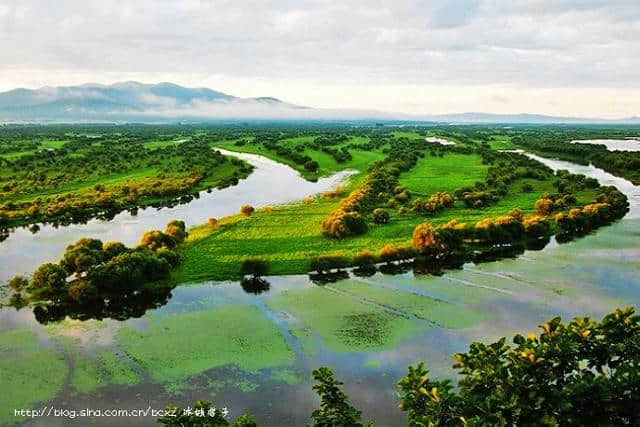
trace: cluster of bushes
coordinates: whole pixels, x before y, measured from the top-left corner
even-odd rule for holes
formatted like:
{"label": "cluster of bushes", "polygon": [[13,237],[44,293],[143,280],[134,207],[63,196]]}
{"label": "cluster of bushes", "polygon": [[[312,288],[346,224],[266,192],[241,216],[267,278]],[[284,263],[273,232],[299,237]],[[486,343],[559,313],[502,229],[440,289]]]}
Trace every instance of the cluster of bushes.
{"label": "cluster of bushes", "polygon": [[445,209],[453,206],[453,198],[451,194],[447,192],[438,192],[430,196],[425,202],[419,198],[414,199],[412,202],[412,209],[417,212],[435,213]]}
{"label": "cluster of bushes", "polygon": [[[278,143],[277,141],[266,141],[262,143],[266,149],[275,153],[279,156],[287,159],[293,162],[306,168],[307,163],[313,162],[313,159],[309,156],[305,154],[302,154],[287,147]],[[317,169],[317,161],[316,165],[315,169]]]}
{"label": "cluster of bushes", "polygon": [[348,161],[352,160],[352,156],[347,147],[334,148],[326,146],[322,148],[322,151],[332,156],[336,162],[340,163],[344,163]]}
{"label": "cluster of bushes", "polygon": [[136,248],[129,248],[119,242],[102,242],[96,239],[84,238],[67,247],[59,263],[45,263],[35,270],[30,281],[19,275],[10,281],[14,292],[13,300],[50,301],[54,303],[73,301],[79,304],[86,304],[96,300],[108,299],[107,295],[117,295],[130,294],[146,283],[169,278],[170,270],[179,264],[181,258],[173,249],[187,238],[184,222],[175,220],[168,223],[165,232],[156,230],[145,232]]}
{"label": "cluster of bushes", "polygon": [[339,207],[330,214],[328,218],[323,221],[322,226],[323,234],[330,237],[339,238],[345,237],[351,235],[363,234],[367,229],[366,221],[360,212],[363,208],[363,204],[366,198],[370,196],[371,192],[371,187],[365,184],[361,187],[353,191],[344,199],[340,202]]}
{"label": "cluster of bushes", "polygon": [[[483,163],[491,165],[488,169],[486,178],[484,182],[476,182],[474,186],[466,186],[455,191],[455,197],[464,202],[467,207],[476,208],[484,207],[495,203],[501,198],[508,194],[508,185],[520,179],[545,180],[553,173],[549,168],[532,159],[517,153],[499,153],[493,150],[483,148],[477,151],[483,159]],[[534,189],[529,183],[525,183],[521,189],[525,192],[530,192]]]}

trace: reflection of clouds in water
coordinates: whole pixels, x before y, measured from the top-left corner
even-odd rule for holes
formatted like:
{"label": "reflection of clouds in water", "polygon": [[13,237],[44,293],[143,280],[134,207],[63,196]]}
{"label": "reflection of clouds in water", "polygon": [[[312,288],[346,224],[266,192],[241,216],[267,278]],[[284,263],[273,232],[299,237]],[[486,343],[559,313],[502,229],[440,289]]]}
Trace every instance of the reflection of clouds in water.
{"label": "reflection of clouds in water", "polygon": [[222,189],[213,189],[211,193],[201,192],[199,197],[186,204],[159,209],[152,207],[138,210],[137,216],[133,216],[128,212],[121,212],[109,221],[95,219],[83,224],[55,227],[51,225],[42,225],[40,232],[34,235],[25,228],[15,229],[4,242],[0,243],[0,257],[3,267],[0,271],[0,281],[7,280],[15,274],[29,274],[41,263],[58,261],[66,246],[84,237],[98,238],[104,241],[115,240],[120,241],[130,246],[137,244],[140,237],[145,231],[153,229],[164,229],[168,221],[175,219],[184,220],[188,227],[204,223],[211,217],[221,217],[237,213],[243,204],[250,204],[256,207],[289,203],[333,188],[354,172],[343,171],[314,182],[305,181],[294,169],[258,155],[236,153],[220,150],[227,154],[241,158],[255,166],[254,172],[236,185]]}

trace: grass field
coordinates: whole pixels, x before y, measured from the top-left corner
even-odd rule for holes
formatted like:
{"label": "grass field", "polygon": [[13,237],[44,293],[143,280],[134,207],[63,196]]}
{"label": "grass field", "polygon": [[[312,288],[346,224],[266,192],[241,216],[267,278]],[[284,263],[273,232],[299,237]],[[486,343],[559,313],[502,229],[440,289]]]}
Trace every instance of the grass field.
{"label": "grass field", "polygon": [[[265,148],[261,145],[246,144],[242,146],[235,145],[235,141],[222,140],[211,143],[212,147],[216,147],[223,148],[228,150],[262,155],[273,160],[286,164],[295,169],[305,178],[311,180],[330,175],[336,172],[348,169],[352,169],[360,171],[364,171],[374,162],[384,159],[384,154],[379,150],[367,151],[350,149],[353,159],[342,163],[337,162],[333,157],[328,154],[321,151],[313,150],[307,148],[301,153],[307,155],[318,162],[319,167],[317,172],[312,172],[305,170],[303,166],[277,154]],[[279,144],[288,148],[293,149],[302,143],[312,140],[314,136],[305,136],[281,140]],[[365,142],[368,138],[360,137],[351,137],[349,141],[335,146],[337,148],[342,147],[351,143],[358,143]]]}
{"label": "grass field", "polygon": [[411,170],[403,174],[400,178],[400,183],[413,193],[427,196],[436,192],[447,191],[452,192],[461,187],[474,185],[477,181],[484,181],[488,167],[487,165],[483,165],[479,155],[468,155],[449,153],[441,157],[427,156],[419,160],[417,165]]}
{"label": "grass field", "polygon": [[[453,219],[472,224],[481,219],[506,215],[509,210],[519,206],[525,213],[533,213],[535,201],[545,192],[555,192],[551,179],[544,181],[521,179],[509,185],[509,193],[495,204],[482,208],[469,208],[457,200],[452,207],[432,216],[411,211],[402,214],[393,209],[387,209],[391,216],[389,223],[384,225],[371,224],[366,234],[337,240],[322,235],[322,221],[339,205],[339,200],[326,200],[318,196],[312,204],[299,203],[255,212],[251,217],[235,216],[223,219],[219,227],[214,229],[205,225],[192,229],[187,242],[180,248],[183,261],[171,276],[176,283],[192,282],[204,279],[226,279],[239,277],[242,261],[248,257],[262,257],[269,260],[271,267],[270,274],[293,274],[309,272],[311,258],[324,254],[339,254],[351,258],[364,249],[376,252],[386,244],[401,246],[410,245],[413,230],[418,223],[429,222],[438,225]],[[412,191],[427,195],[437,191],[451,191],[483,179],[487,167],[481,164],[480,156],[472,155],[449,154],[444,157],[427,157],[419,161],[415,168],[401,176],[401,182]],[[585,190],[577,194],[578,204],[584,204],[595,200],[594,190]],[[353,178],[347,191],[360,185],[363,178],[362,173]],[[527,182],[534,188],[531,192],[524,193],[521,188]],[[454,167],[452,162],[463,167]]]}

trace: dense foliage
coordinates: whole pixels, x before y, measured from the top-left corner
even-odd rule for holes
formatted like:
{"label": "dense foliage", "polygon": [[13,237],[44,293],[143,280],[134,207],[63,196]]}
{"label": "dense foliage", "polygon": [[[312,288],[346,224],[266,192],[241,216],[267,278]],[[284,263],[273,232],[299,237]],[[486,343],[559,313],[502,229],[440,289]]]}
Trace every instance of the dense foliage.
{"label": "dense foliage", "polygon": [[577,318],[566,324],[555,318],[541,325],[542,334],[516,335],[513,339],[514,346],[506,344],[505,337],[493,344],[473,343],[467,353],[456,354],[454,367],[462,377],[456,390],[449,380],[431,381],[423,363],[409,369],[408,375],[397,384],[401,393],[400,408],[407,412],[409,426],[492,425],[575,425],[638,425],[640,418],[640,318],[631,307],[608,314],[599,323],[588,318]]}
{"label": "dense foliage", "polygon": [[180,258],[174,249],[187,235],[184,222],[174,220],[169,222],[165,231],[154,230],[145,233],[136,248],[128,248],[120,242],[103,242],[96,239],[84,238],[68,246],[59,263],[44,263],[35,270],[30,280],[22,276],[16,276],[9,282],[13,292],[12,302],[18,306],[28,303],[36,304],[36,316],[42,323],[68,316],[81,318],[90,317],[101,318],[105,317],[124,318],[167,301],[171,287],[161,286],[156,289],[147,287],[148,283],[168,279],[171,270],[179,264]]}

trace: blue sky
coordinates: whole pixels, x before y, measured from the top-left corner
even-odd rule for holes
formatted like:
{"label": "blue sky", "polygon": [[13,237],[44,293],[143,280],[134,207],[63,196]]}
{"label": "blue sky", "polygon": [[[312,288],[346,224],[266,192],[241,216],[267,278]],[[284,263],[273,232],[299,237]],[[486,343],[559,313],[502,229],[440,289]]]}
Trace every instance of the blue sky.
{"label": "blue sky", "polygon": [[525,112],[581,116],[618,117],[640,115],[640,0],[565,0],[331,1],[280,0],[260,1],[220,1],[194,0],[172,1],[16,1],[0,0],[0,90],[91,82],[108,83],[125,80],[149,82],[169,81],[189,86],[206,86],[240,96],[275,96],[293,103],[318,107],[369,108],[417,114],[481,111],[506,113]]}

